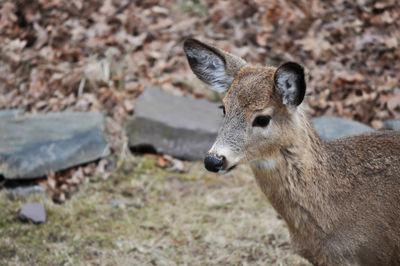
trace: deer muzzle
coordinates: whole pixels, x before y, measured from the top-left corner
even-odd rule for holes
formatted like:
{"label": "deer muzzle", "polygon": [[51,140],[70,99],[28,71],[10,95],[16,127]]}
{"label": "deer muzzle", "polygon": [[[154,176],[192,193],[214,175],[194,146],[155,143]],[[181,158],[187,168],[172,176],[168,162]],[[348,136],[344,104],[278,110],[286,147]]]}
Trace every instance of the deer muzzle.
{"label": "deer muzzle", "polygon": [[208,155],[207,155],[204,160],[204,163],[207,170],[213,172],[217,172],[223,169],[226,160],[224,156]]}

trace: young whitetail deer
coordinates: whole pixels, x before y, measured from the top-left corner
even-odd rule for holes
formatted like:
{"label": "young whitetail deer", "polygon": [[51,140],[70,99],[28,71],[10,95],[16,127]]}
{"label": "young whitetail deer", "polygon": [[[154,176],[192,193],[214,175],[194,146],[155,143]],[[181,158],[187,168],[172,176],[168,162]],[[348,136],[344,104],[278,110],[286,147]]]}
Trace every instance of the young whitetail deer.
{"label": "young whitetail deer", "polygon": [[193,72],[203,81],[220,93],[227,92],[223,99],[224,117],[217,139],[205,158],[205,167],[211,171],[230,170],[240,163],[249,162],[258,184],[273,206],[287,223],[294,250],[315,265],[400,265],[400,132],[380,132],[358,135],[327,142],[320,139],[312,127],[300,105],[304,98],[306,87],[303,68],[295,62],[286,63],[277,68],[271,67],[253,67],[240,58],[214,47],[189,38],[184,44],[184,50]]}

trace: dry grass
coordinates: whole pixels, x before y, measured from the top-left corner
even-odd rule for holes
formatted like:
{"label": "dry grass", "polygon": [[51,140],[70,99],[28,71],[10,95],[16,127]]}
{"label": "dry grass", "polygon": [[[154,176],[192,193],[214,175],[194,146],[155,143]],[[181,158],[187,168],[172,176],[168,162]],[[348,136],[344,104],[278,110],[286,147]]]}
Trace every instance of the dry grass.
{"label": "dry grass", "polygon": [[[17,218],[17,214],[25,200],[10,201],[5,190],[0,190],[0,265],[74,265],[78,264],[111,265],[205,265],[218,264],[241,265],[307,265],[306,262],[291,252],[284,223],[277,216],[257,187],[247,168],[242,167],[228,175],[220,176],[205,172],[199,163],[193,163],[188,174],[180,174],[157,168],[152,159],[137,158],[126,163],[108,180],[104,180],[100,177],[96,181],[81,186],[81,190],[63,205],[54,204],[48,199],[36,199],[44,203],[48,212],[48,220],[43,226],[20,222]],[[110,200],[118,200],[118,204],[110,204]]]}

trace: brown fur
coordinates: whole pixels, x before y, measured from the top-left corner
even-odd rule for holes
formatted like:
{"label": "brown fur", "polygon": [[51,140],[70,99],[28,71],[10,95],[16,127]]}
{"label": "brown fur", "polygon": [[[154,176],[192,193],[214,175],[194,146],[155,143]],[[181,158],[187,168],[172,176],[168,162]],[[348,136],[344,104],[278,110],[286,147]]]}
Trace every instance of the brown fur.
{"label": "brown fur", "polygon": [[282,149],[277,157],[278,166],[275,170],[266,171],[252,167],[259,185],[274,207],[287,222],[295,250],[315,265],[400,265],[400,175],[399,157],[400,145],[400,132],[382,132],[345,138],[329,142],[321,141],[307,124],[303,127],[306,133],[298,143]]}
{"label": "brown fur", "polygon": [[[400,132],[379,132],[349,137],[327,142],[320,139],[300,107],[286,106],[274,88],[274,76],[276,69],[269,67],[263,68],[240,64],[240,66],[232,67],[238,61],[225,58],[226,64],[231,69],[237,69],[234,79],[223,100],[226,110],[226,115],[216,142],[210,152],[227,157],[227,162],[249,162],[256,178],[258,184],[273,206],[287,223],[295,251],[315,265],[400,265]],[[251,127],[252,120],[259,114],[272,116],[271,121],[267,128],[263,129]],[[218,153],[228,150],[227,155]]]}

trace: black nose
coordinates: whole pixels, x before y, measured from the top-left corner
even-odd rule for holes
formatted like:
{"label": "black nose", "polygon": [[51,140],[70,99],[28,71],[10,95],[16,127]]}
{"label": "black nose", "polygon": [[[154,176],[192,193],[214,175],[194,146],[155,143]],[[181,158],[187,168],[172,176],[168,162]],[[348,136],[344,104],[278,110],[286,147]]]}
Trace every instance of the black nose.
{"label": "black nose", "polygon": [[222,169],[224,164],[225,158],[224,156],[218,157],[214,155],[209,155],[205,157],[204,162],[205,166],[207,170],[213,172],[217,172]]}

